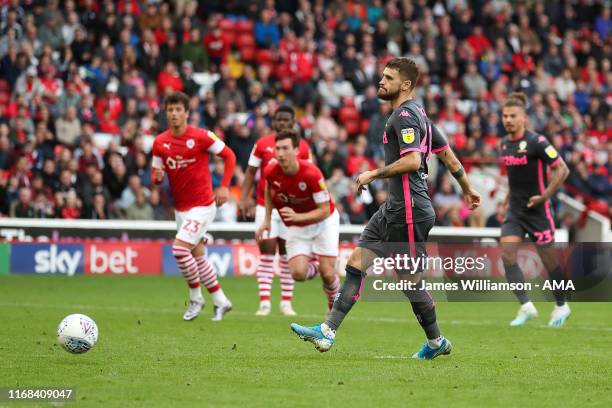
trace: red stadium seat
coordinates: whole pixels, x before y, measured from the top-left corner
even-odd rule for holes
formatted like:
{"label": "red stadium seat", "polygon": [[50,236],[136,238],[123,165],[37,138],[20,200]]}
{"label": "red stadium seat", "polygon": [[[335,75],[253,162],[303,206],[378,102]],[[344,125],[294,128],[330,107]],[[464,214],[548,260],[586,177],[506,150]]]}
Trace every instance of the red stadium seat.
{"label": "red stadium seat", "polygon": [[258,64],[261,64],[272,65],[275,63],[275,59],[274,54],[271,50],[265,49],[257,49],[255,58]]}
{"label": "red stadium seat", "polygon": [[255,47],[251,46],[245,46],[240,48],[240,54],[242,61],[253,61],[255,58]]}
{"label": "red stadium seat", "polygon": [[253,33],[254,28],[254,24],[252,20],[241,20],[235,23],[235,30],[240,33]]}
{"label": "red stadium seat", "polygon": [[345,128],[349,136],[355,136],[360,133],[359,132],[360,128],[359,127],[359,122],[355,120],[356,121],[347,121],[344,125]]}
{"label": "red stadium seat", "polygon": [[3,79],[0,79],[0,92],[10,92],[10,86],[9,82]]}
{"label": "red stadium seat", "polygon": [[222,31],[234,31],[236,25],[234,21],[228,19],[224,19],[219,22],[219,26]]}
{"label": "red stadium seat", "polygon": [[278,65],[277,65],[275,70],[274,73],[277,79],[281,79],[289,75],[289,70],[286,65],[280,64]]}
{"label": "red stadium seat", "polygon": [[359,130],[359,112],[353,107],[342,107],[339,111],[338,116],[341,123],[345,125],[349,122],[354,122]]}
{"label": "red stadium seat", "polygon": [[233,44],[236,38],[236,34],[232,31],[223,31],[221,35],[223,40],[225,44]]}
{"label": "red stadium seat", "polygon": [[346,107],[355,107],[354,98],[351,96],[344,96],[342,100],[343,100],[343,106]]}
{"label": "red stadium seat", "polygon": [[281,89],[285,92],[289,93],[292,92],[293,86],[293,81],[291,77],[289,76],[283,76],[278,78],[280,78],[281,85]]}
{"label": "red stadium seat", "polygon": [[255,39],[253,35],[254,34],[239,34],[237,38],[236,39],[236,44],[238,48],[249,47],[255,47]]}
{"label": "red stadium seat", "polygon": [[10,100],[10,95],[8,92],[4,91],[0,91],[0,104],[7,105]]}
{"label": "red stadium seat", "polygon": [[367,134],[369,130],[370,124],[368,119],[362,119],[360,125],[360,133],[365,134]]}

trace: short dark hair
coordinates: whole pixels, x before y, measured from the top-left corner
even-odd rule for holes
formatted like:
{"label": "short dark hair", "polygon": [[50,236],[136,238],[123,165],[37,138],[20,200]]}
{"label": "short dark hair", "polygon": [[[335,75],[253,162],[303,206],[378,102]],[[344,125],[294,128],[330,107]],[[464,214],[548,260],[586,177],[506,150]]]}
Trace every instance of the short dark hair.
{"label": "short dark hair", "polygon": [[282,105],[275,111],[274,116],[275,116],[280,113],[288,113],[293,117],[291,118],[295,118],[295,112],[293,108],[287,105]]}
{"label": "short dark hair", "polygon": [[415,86],[419,77],[419,70],[414,60],[407,58],[401,57],[391,59],[386,65],[386,68],[398,70],[402,81],[409,80],[411,81],[411,89],[414,89]]}
{"label": "short dark hair", "polygon": [[523,92],[512,92],[507,101],[505,102],[504,107],[518,107],[524,110],[526,110],[527,106],[527,102],[528,100],[527,95]]}
{"label": "short dark hair", "polygon": [[179,92],[175,92],[170,94],[165,98],[164,103],[164,110],[166,110],[167,106],[171,104],[182,104],[187,112],[189,109],[189,98],[185,93]]}
{"label": "short dark hair", "polygon": [[275,142],[286,139],[291,139],[293,148],[297,148],[299,143],[299,137],[298,132],[294,129],[284,129],[282,130],[276,134],[275,138]]}

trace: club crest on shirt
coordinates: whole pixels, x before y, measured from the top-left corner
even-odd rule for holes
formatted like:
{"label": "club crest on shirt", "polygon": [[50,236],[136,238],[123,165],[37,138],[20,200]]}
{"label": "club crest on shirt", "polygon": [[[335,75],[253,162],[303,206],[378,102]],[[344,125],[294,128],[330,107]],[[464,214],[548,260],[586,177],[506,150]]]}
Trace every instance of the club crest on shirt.
{"label": "club crest on shirt", "polygon": [[557,151],[556,150],[553,146],[548,146],[545,150],[545,152],[549,158],[553,159],[557,157],[558,155]]}
{"label": "club crest on shirt", "polygon": [[518,153],[526,153],[527,149],[527,141],[524,141],[524,140],[520,142],[519,145]]}
{"label": "club crest on shirt", "polygon": [[195,141],[192,139],[188,139],[186,142],[186,144],[187,148],[192,149],[195,145]]}
{"label": "club crest on shirt", "polygon": [[301,191],[305,191],[307,186],[305,182],[300,182],[299,184],[298,182],[298,187]]}
{"label": "club crest on shirt", "polygon": [[402,139],[404,143],[409,144],[414,142],[415,138],[415,133],[413,128],[407,128],[401,130]]}

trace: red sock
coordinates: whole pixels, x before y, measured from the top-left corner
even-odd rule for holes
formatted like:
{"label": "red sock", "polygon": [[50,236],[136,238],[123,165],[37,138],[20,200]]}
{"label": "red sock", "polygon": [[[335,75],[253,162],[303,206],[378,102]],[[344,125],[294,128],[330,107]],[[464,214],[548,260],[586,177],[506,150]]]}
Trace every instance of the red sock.
{"label": "red sock", "polygon": [[201,284],[205,286],[209,293],[213,293],[219,290],[220,286],[217,279],[217,275],[212,266],[208,261],[205,255],[195,258],[198,266],[199,277]]}
{"label": "red sock", "polygon": [[310,280],[314,278],[319,272],[319,262],[315,260],[311,260],[309,263],[308,269],[307,271],[306,280]]}
{"label": "red sock", "polygon": [[173,254],[175,258],[179,268],[183,276],[187,282],[190,288],[196,288],[200,286],[200,281],[198,273],[198,267],[197,263],[190,250],[181,246],[173,245]]}
{"label": "red sock", "polygon": [[265,301],[269,301],[270,297],[273,280],[274,272],[274,261],[275,255],[265,254],[260,255],[259,263],[257,267],[256,272],[259,294],[259,298],[260,302]]}
{"label": "red sock", "polygon": [[294,280],[290,271],[288,267],[287,255],[280,255],[280,261],[279,259],[281,277],[280,275],[281,287],[281,300],[286,301],[291,301],[293,296],[294,284]]}

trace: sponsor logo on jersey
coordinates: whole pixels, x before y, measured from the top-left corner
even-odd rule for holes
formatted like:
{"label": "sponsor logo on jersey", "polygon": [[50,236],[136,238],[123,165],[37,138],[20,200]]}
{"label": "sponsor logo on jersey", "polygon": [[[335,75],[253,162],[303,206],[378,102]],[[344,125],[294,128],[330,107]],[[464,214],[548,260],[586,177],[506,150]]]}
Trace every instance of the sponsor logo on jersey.
{"label": "sponsor logo on jersey", "polygon": [[274,152],[274,148],[269,146],[265,148],[267,149],[265,150],[272,152]]}
{"label": "sponsor logo on jersey", "polygon": [[187,148],[192,149],[195,145],[195,141],[192,139],[188,139],[186,143]]}
{"label": "sponsor logo on jersey", "polygon": [[516,157],[514,156],[502,156],[501,158],[500,156],[500,161],[506,166],[512,166],[527,165],[528,161],[527,156]]}
{"label": "sponsor logo on jersey", "polygon": [[548,146],[545,150],[545,152],[549,158],[554,159],[558,156],[558,154],[556,150],[553,146]]}
{"label": "sponsor logo on jersey", "polygon": [[400,117],[410,117],[410,113],[406,110],[401,110],[399,114]]}
{"label": "sponsor logo on jersey", "polygon": [[171,147],[170,143],[163,143],[163,147],[164,147],[169,150],[171,149]]}
{"label": "sponsor logo on jersey", "polygon": [[519,144],[518,154],[519,153],[526,153],[527,149],[527,142],[525,141],[521,141]]}
{"label": "sponsor logo on jersey", "polygon": [[386,130],[383,134],[382,142],[383,144],[387,144],[388,142],[387,133]]}
{"label": "sponsor logo on jersey", "polygon": [[272,182],[274,186],[278,187],[279,188],[281,187],[281,183],[280,182],[275,180],[275,181]]}
{"label": "sponsor logo on jersey", "polygon": [[402,129],[401,132],[403,142],[407,144],[413,143],[415,139],[415,133],[413,128],[408,128],[406,129]]}
{"label": "sponsor logo on jersey", "polygon": [[298,187],[301,191],[305,191],[307,186],[305,182],[300,182],[298,183]]}

